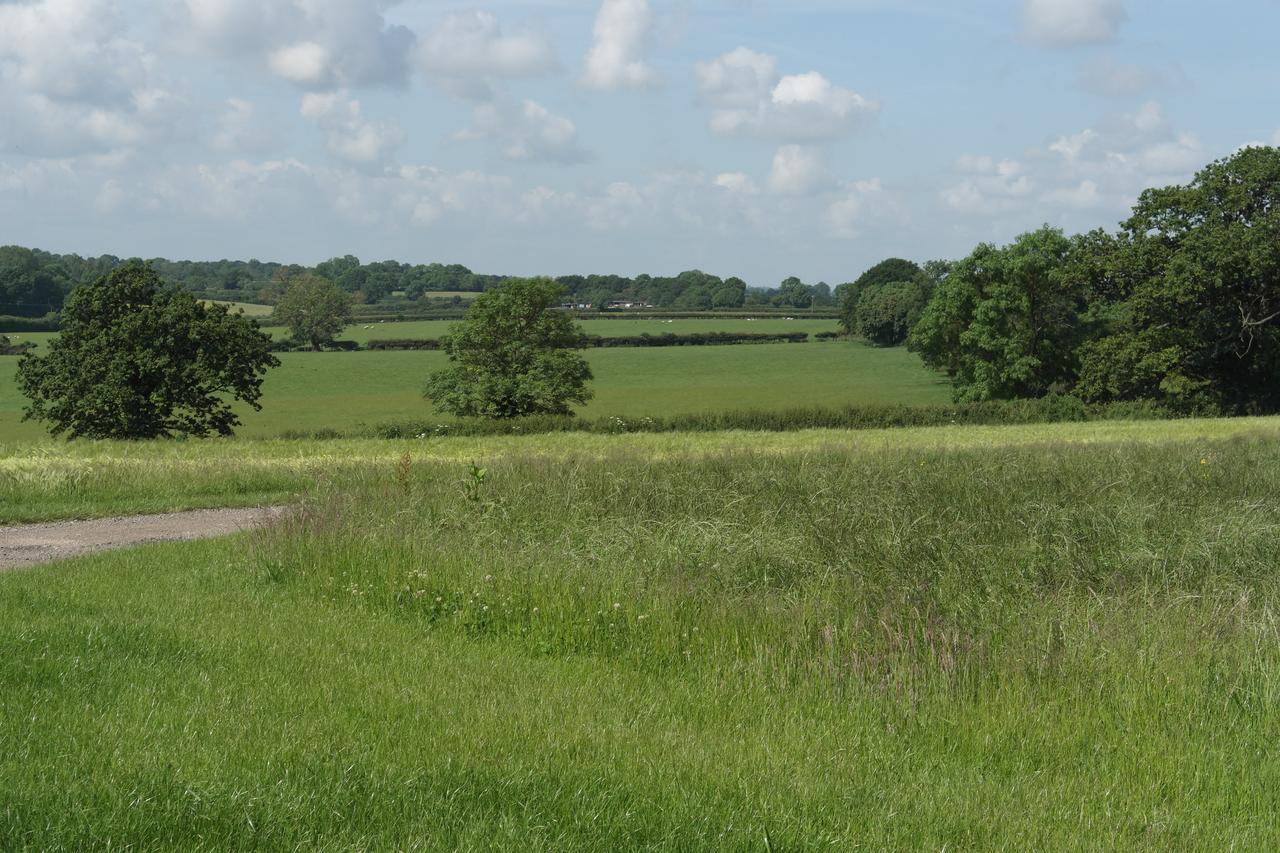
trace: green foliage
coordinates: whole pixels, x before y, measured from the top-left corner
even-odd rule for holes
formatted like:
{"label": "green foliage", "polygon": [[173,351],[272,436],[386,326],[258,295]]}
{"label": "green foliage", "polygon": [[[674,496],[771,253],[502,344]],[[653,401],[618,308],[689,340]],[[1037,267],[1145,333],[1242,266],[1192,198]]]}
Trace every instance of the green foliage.
{"label": "green foliage", "polygon": [[1145,191],[1118,236],[1089,235],[1080,262],[1089,272],[1110,320],[1110,334],[1083,345],[1079,394],[1093,400],[1150,398],[1191,411],[1275,411],[1280,408],[1280,217],[1280,148],[1252,148],[1243,150],[1202,170],[1190,184]]}
{"label": "green foliage", "polygon": [[0,331],[11,333],[51,332],[60,331],[61,321],[58,313],[51,313],[38,317],[19,317],[11,315],[0,315]]}
{"label": "green foliage", "polygon": [[813,289],[801,281],[798,277],[792,276],[783,281],[772,301],[774,305],[804,309],[811,307],[813,303]]}
{"label": "green foliage", "polygon": [[269,352],[270,340],[252,321],[230,313],[225,306],[203,304],[188,292],[164,287],[154,269],[139,262],[132,262],[75,291],[65,305],[62,334],[49,343],[46,356],[28,354],[20,361],[18,386],[30,400],[25,418],[48,421],[51,433],[90,438],[151,438],[181,434],[231,434],[239,421],[227,398],[237,399],[257,409],[263,374],[278,362]]}
{"label": "green foliage", "polygon": [[477,297],[463,322],[454,327],[445,343],[451,366],[430,376],[425,392],[438,411],[466,417],[508,418],[539,414],[571,414],[571,403],[585,403],[592,395],[585,385],[593,376],[587,361],[574,350],[584,345],[584,334],[567,313],[553,310],[559,303],[563,288],[550,279],[511,279]]}
{"label": "green foliage", "polygon": [[811,288],[811,307],[818,308],[829,308],[835,304],[835,300],[830,286],[825,282],[820,282]]}
{"label": "green foliage", "polygon": [[986,243],[955,265],[937,289],[910,336],[910,346],[919,352],[927,365],[946,371],[952,380],[957,401],[1041,396],[1056,387],[1067,387],[1074,381],[1076,365],[1075,349],[1088,334],[1085,312],[1085,290],[1077,278],[1067,275],[1072,242],[1058,230],[1046,226],[1001,249]]}
{"label": "green foliage", "polygon": [[22,317],[40,317],[59,310],[62,306],[67,285],[63,271],[50,262],[50,255],[17,246],[0,246],[0,315],[10,315]]}
{"label": "green foliage", "polygon": [[303,273],[289,281],[286,291],[275,307],[272,317],[274,321],[290,328],[295,342],[308,345],[315,351],[333,343],[335,337],[351,322],[352,297],[330,280],[311,273]]}
{"label": "green foliage", "polygon": [[858,300],[854,314],[853,332],[876,346],[897,346],[905,342],[912,328],[918,320],[925,306],[926,298],[923,287],[917,282],[905,281],[871,285],[863,290]]}
{"label": "green foliage", "polygon": [[731,277],[714,290],[712,296],[712,307],[717,309],[732,308],[739,308],[744,305],[747,286],[741,278]]}
{"label": "green foliage", "polygon": [[[833,300],[840,310],[842,326],[847,333],[867,336],[860,328],[863,319],[858,316],[858,308],[864,293],[887,285],[916,284],[926,302],[932,291],[931,282],[918,265],[911,261],[898,258],[890,258],[879,263],[864,272],[856,281],[838,286],[833,296]],[[890,308],[887,302],[903,303],[904,292],[897,292],[891,297],[881,299],[881,304],[869,314],[867,319],[885,316],[885,311]],[[901,339],[892,344],[880,344],[879,340],[897,337],[896,333],[884,331],[882,324],[872,321],[875,337],[867,337],[879,345],[896,345]],[[915,301],[909,297],[904,302],[909,303]],[[906,321],[905,314],[899,321]]]}

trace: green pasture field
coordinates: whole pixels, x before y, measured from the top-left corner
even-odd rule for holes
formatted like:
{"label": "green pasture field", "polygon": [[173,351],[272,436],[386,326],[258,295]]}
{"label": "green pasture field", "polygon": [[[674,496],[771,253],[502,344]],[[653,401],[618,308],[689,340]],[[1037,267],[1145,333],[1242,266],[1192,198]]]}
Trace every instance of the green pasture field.
{"label": "green pasture field", "polygon": [[[677,319],[669,320],[641,319],[586,319],[578,321],[586,333],[601,336],[622,336],[727,332],[752,332],[778,334],[801,332],[812,334],[839,329],[838,321],[830,319],[792,319],[762,317],[755,320],[740,318]],[[380,322],[353,323],[338,337],[363,344],[376,340],[399,339],[438,339],[444,336],[457,321],[447,320]],[[271,334],[278,339],[286,339],[290,333],[284,327],[268,327]]]}
{"label": "green pasture field", "polygon": [[15,849],[880,849],[1276,849],[1280,727],[1280,419],[820,433],[590,436],[319,442],[34,443],[0,450],[0,472],[30,471],[27,493],[55,495],[61,470],[88,496],[129,478],[133,495],[251,484],[257,470],[282,472],[279,495],[299,486],[298,509],[275,529],[209,542],[155,545],[0,575],[0,839]]}
{"label": "green pasture field", "polygon": [[[732,409],[781,409],[794,406],[890,403],[916,404],[945,403],[950,399],[949,386],[905,349],[880,349],[849,341],[698,347],[600,349],[586,352],[596,377],[592,385],[597,397],[581,411],[583,415],[638,417]],[[349,431],[387,421],[436,418],[420,392],[429,373],[448,363],[443,352],[401,352],[281,353],[282,366],[267,375],[261,412],[244,411],[242,436],[272,437],[288,430],[332,429]],[[0,359],[0,441],[37,438],[44,433],[41,425],[20,421],[23,402],[14,381],[17,359]]]}
{"label": "green pasture field", "polygon": [[[593,335],[616,336],[707,333],[712,332],[759,332],[775,334],[802,332],[812,334],[839,329],[838,321],[827,319],[786,319],[763,316],[755,321],[742,318],[679,319],[672,320],[590,319],[579,321],[586,332]],[[432,320],[430,321],[354,322],[338,338],[365,344],[374,340],[401,339],[440,339],[457,320]],[[13,342],[30,341],[42,347],[59,333],[53,332],[9,333]],[[264,323],[264,329],[279,341],[289,337],[289,331],[281,326],[271,326]],[[264,321],[269,320],[271,307],[245,304],[246,309],[262,309],[259,313],[245,312]],[[0,369],[6,362],[0,360]]]}
{"label": "green pasture field", "polygon": [[[38,350],[43,349],[47,342],[60,333],[54,332],[5,332],[4,334],[14,345],[26,342],[36,343]],[[10,372],[16,368],[18,358],[11,356],[0,357],[0,374]]]}
{"label": "green pasture field", "polygon": [[421,295],[425,298],[449,298],[458,297],[467,300],[472,300],[480,294],[474,291],[426,291]]}
{"label": "green pasture field", "polygon": [[[762,332],[770,334],[835,332],[841,327],[837,320],[786,319],[763,315],[759,319],[721,318],[670,320],[582,320],[580,324],[588,333],[603,336],[633,336],[637,334],[693,334],[697,332]],[[339,339],[361,343],[400,338],[420,339],[443,338],[457,320],[412,320],[363,323],[358,320],[340,334]],[[11,342],[30,341],[41,347],[59,334],[55,332],[8,333]],[[227,305],[242,307],[247,315],[265,321],[270,320],[271,306],[227,301]],[[277,325],[264,325],[264,329],[278,342],[289,337],[289,330]],[[0,360],[0,369],[6,363]]]}

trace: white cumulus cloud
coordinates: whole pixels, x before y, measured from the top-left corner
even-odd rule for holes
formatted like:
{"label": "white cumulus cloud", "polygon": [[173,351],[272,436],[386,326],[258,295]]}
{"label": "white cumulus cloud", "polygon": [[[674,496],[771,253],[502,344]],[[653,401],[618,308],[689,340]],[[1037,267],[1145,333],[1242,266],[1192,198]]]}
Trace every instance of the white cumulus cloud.
{"label": "white cumulus cloud", "polygon": [[722,173],[714,177],[713,184],[717,187],[735,194],[752,195],[758,194],[759,189],[755,181],[747,174],[740,172]]}
{"label": "white cumulus cloud", "polygon": [[1116,36],[1119,29],[1128,18],[1123,0],[1025,0],[1022,11],[1023,36],[1036,43],[1053,47],[1066,47],[1111,42]]}
{"label": "white cumulus cloud", "polygon": [[0,149],[13,148],[39,152],[45,156],[63,156],[135,146],[177,124],[172,118],[183,102],[166,89],[155,76],[156,56],[132,34],[125,16],[112,0],[30,0],[18,3],[0,1],[0,114]]}
{"label": "white cumulus cloud", "polygon": [[988,156],[964,155],[957,162],[957,169],[965,175],[961,181],[943,190],[941,197],[947,206],[958,211],[974,213],[991,213],[1009,209],[1033,192],[1035,185],[1024,164],[1010,159],[998,160]]}
{"label": "white cumulus cloud", "polygon": [[502,145],[503,156],[512,161],[549,162],[565,164],[577,163],[587,159],[587,154],[578,144],[577,128],[571,120],[553,113],[539,103],[527,99],[520,103],[502,99],[479,104],[473,111],[473,126],[458,136],[463,139],[495,139]]}
{"label": "white cumulus cloud", "polygon": [[325,86],[333,83],[334,75],[328,50],[320,44],[310,41],[303,41],[276,49],[268,55],[268,65],[273,72],[284,79],[303,86]]}
{"label": "white cumulus cloud", "polygon": [[395,147],[403,141],[403,134],[396,125],[371,122],[364,118],[360,102],[350,98],[343,92],[309,93],[303,96],[301,111],[303,116],[312,120],[326,133],[328,150],[336,157],[358,166],[369,167],[380,165],[387,161]]}
{"label": "white cumulus cloud", "polygon": [[313,89],[407,84],[412,70],[411,55],[417,38],[407,27],[388,23],[384,13],[399,0],[185,0],[178,8],[178,15],[194,45],[230,56],[257,56],[274,74],[301,87]]}
{"label": "white cumulus cloud", "polygon": [[769,187],[774,193],[782,195],[807,195],[815,193],[829,183],[829,177],[820,152],[810,146],[794,145],[784,145],[775,153],[769,179]]}
{"label": "white cumulus cloud", "polygon": [[512,78],[527,77],[546,73],[559,67],[555,52],[548,39],[535,33],[504,34],[496,16],[483,10],[449,15],[439,28],[423,39],[419,52],[421,65],[429,73],[446,77],[493,77]]}
{"label": "white cumulus cloud", "polygon": [[595,21],[593,32],[593,43],[587,55],[582,81],[587,87],[600,90],[648,87],[658,82],[658,73],[646,60],[646,52],[654,25],[654,15],[648,0],[604,0]]}
{"label": "white cumulus cloud", "polygon": [[697,64],[696,69],[701,100],[713,108],[709,126],[718,133],[731,134],[746,133],[796,141],[813,141],[838,137],[878,113],[879,103],[832,82],[816,71],[784,76],[780,75],[776,58],[741,47],[711,61]]}
{"label": "white cumulus cloud", "polygon": [[882,184],[879,178],[854,182],[845,187],[841,195],[829,205],[826,213],[828,225],[834,235],[848,239],[859,237],[867,220],[879,217],[889,205],[886,199]]}

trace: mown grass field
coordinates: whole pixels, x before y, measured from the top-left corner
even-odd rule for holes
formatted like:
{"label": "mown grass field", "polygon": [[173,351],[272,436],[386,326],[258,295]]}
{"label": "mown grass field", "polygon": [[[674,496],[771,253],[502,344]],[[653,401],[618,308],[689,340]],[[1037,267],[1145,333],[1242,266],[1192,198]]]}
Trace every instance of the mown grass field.
{"label": "mown grass field", "polygon": [[[587,334],[603,336],[620,336],[705,333],[718,332],[749,332],[778,334],[801,332],[812,334],[839,330],[838,321],[818,319],[791,319],[763,317],[753,320],[745,318],[648,320],[616,319],[582,319],[579,324]],[[457,321],[434,320],[428,321],[353,323],[338,337],[363,344],[376,340],[401,339],[439,339],[448,333],[449,329]],[[274,326],[267,329],[276,339],[286,339],[290,335],[285,327]]]}
{"label": "mown grass field", "polygon": [[[799,318],[790,320],[766,315],[756,319],[739,318],[675,319],[671,320],[593,319],[581,320],[580,324],[589,335],[616,336],[707,333],[714,332],[760,332],[776,334],[803,332],[811,334],[839,330],[837,320]],[[456,321],[448,320],[391,322],[354,322],[338,338],[364,344],[376,340],[401,339],[440,339]],[[285,327],[267,325],[271,310],[269,306],[245,304],[246,313],[262,321],[265,329],[277,340],[286,340],[290,333]],[[42,347],[58,333],[51,332],[13,333],[8,335],[14,342],[31,341]]]}
{"label": "mown grass field", "polygon": [[[781,409],[801,405],[839,405],[851,403],[943,404],[950,399],[949,386],[905,349],[879,349],[848,341],[783,344],[589,350],[586,355],[595,373],[595,399],[581,410],[582,415],[635,417],[746,408]],[[420,392],[428,375],[448,362],[442,352],[281,353],[282,366],[267,375],[260,413],[244,408],[242,435],[249,437],[276,436],[287,430],[354,430],[387,421],[436,418]],[[34,439],[44,434],[39,424],[21,422],[23,400],[13,380],[17,359],[0,359],[0,440]]]}
{"label": "mown grass field", "polygon": [[186,489],[234,500],[242,486],[276,499],[297,490],[299,511],[275,530],[211,542],[149,546],[0,576],[0,836],[11,847],[554,849],[1273,849],[1280,841],[1274,810],[1280,736],[1279,420],[1254,419],[826,433],[585,436],[420,441],[91,443],[7,445],[0,456],[9,507],[23,491],[63,513],[79,493],[104,506],[120,496],[170,498]]}

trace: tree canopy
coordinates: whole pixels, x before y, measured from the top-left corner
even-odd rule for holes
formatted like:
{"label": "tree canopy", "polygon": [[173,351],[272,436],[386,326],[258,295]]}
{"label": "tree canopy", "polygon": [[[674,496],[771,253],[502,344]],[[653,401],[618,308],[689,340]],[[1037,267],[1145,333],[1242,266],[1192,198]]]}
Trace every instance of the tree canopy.
{"label": "tree canopy", "polygon": [[543,278],[509,280],[475,298],[464,321],[454,326],[444,342],[451,365],[429,377],[424,394],[438,410],[462,416],[508,418],[539,414],[572,414],[571,403],[585,403],[593,395],[586,385],[593,375],[584,357],[575,350],[585,345],[585,336],[569,314],[556,310],[564,291],[555,281]]}
{"label": "tree canopy", "polygon": [[74,437],[136,439],[169,436],[177,433],[230,435],[239,421],[229,402],[235,398],[258,410],[262,376],[279,362],[270,354],[270,338],[251,321],[221,305],[204,305],[187,291],[164,286],[156,270],[140,262],[131,262],[73,292],[63,311],[63,332],[49,343],[47,355],[26,354],[19,363],[18,386],[30,401],[24,417],[48,422],[52,434]]}
{"label": "tree canopy", "polygon": [[911,330],[918,320],[925,306],[927,299],[924,287],[918,281],[902,281],[871,285],[862,292],[852,313],[853,321],[849,324],[851,332],[859,335],[874,345],[883,347],[898,346],[906,341]]}
{"label": "tree canopy", "polygon": [[938,287],[911,333],[909,343],[930,366],[946,371],[952,380],[957,400],[968,401],[1043,395],[1060,383],[1070,383],[1075,377],[1076,349],[1084,335],[1085,288],[1065,274],[1072,243],[1061,231],[1047,226],[1021,236],[1005,248],[983,243],[970,256],[956,263]]}
{"label": "tree canopy", "polygon": [[1147,190],[1118,235],[1091,234],[1079,264],[1087,269],[1112,322],[1109,334],[1082,346],[1079,394],[1089,400],[1152,399],[1187,410],[1277,411],[1280,404],[1280,149],[1251,147],[1207,166],[1187,185]]}
{"label": "tree canopy", "polygon": [[305,272],[290,280],[284,294],[273,311],[273,319],[289,327],[295,342],[310,345],[315,351],[333,343],[335,338],[351,320],[352,297],[333,282],[313,273]]}

